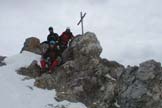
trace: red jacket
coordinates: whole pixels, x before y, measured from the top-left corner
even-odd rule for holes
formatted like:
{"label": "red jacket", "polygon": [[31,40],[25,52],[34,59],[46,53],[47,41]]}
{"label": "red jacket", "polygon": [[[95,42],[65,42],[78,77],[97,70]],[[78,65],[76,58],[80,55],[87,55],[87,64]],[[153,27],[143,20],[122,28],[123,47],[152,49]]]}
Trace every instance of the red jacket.
{"label": "red jacket", "polygon": [[54,61],[59,55],[60,57],[60,52],[58,48],[57,47],[56,45],[54,48],[48,48],[48,50],[41,56],[45,59],[47,59],[49,57],[51,61]]}
{"label": "red jacket", "polygon": [[60,40],[61,44],[67,46],[68,43],[70,39],[72,39],[74,37],[72,33],[73,32],[63,32],[61,36],[60,35]]}

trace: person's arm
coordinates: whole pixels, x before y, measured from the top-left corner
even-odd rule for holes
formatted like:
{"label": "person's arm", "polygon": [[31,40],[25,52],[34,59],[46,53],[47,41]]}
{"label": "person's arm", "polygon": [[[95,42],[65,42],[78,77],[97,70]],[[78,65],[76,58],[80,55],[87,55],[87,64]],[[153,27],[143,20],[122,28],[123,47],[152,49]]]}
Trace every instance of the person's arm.
{"label": "person's arm", "polygon": [[55,38],[57,45],[59,42],[59,36],[56,32],[54,35],[54,39]]}
{"label": "person's arm", "polygon": [[47,50],[42,56],[43,59],[47,59],[48,58],[49,50]]}
{"label": "person's arm", "polygon": [[50,35],[47,36],[47,40],[49,43],[50,39]]}
{"label": "person's arm", "polygon": [[74,37],[73,33],[71,31],[71,39],[75,38]]}

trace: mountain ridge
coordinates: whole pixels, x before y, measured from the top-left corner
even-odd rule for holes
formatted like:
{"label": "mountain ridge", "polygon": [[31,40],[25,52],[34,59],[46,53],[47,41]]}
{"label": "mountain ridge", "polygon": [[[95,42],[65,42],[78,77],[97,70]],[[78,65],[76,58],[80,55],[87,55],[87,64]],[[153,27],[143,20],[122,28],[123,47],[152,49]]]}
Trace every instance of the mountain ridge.
{"label": "mountain ridge", "polygon": [[40,68],[36,67],[35,63],[33,63],[28,67],[19,69],[18,73],[22,75],[32,76],[35,80],[34,85],[40,88],[52,90],[52,89],[56,89],[57,93],[57,97],[56,98],[58,101],[67,100],[74,102],[81,102],[85,104],[89,108],[162,108],[162,70],[161,63],[157,62],[153,60],[149,60],[140,64],[139,66],[128,66],[126,67],[114,61],[110,61],[106,59],[101,58],[100,55],[102,51],[102,48],[95,34],[90,32],[86,32],[84,36],[77,36],[71,43],[69,47],[64,51],[63,56],[64,64],[60,66],[55,70],[53,74],[49,75],[50,74],[43,74],[40,78],[33,75],[35,69],[39,70]]}

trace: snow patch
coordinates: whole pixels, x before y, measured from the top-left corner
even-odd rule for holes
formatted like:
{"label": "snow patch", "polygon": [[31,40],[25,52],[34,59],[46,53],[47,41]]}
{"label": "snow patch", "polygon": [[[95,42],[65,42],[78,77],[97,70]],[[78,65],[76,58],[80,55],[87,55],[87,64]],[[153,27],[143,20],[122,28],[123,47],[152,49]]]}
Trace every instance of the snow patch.
{"label": "snow patch", "polygon": [[81,103],[72,103],[67,101],[59,102],[58,102],[53,98],[56,97],[56,91],[54,90],[44,90],[37,88],[33,86],[34,80],[34,79],[22,81],[24,78],[24,76],[21,76],[16,73],[16,70],[20,68],[21,67],[28,67],[33,60],[39,61],[41,57],[38,55],[25,51],[23,53],[10,57],[7,58],[3,61],[8,65],[1,67],[0,68],[0,108],[55,108],[51,106],[67,106],[67,108],[86,108],[86,106]]}
{"label": "snow patch", "polygon": [[116,99],[116,102],[113,104],[118,108],[120,108],[120,106],[117,101]]}

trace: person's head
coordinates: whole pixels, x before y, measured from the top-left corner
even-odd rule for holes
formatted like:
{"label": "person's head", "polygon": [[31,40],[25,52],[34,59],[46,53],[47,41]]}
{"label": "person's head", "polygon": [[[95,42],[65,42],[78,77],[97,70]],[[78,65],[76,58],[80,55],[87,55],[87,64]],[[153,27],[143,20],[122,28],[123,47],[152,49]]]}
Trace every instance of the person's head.
{"label": "person's head", "polygon": [[67,27],[66,30],[66,32],[71,32],[70,27]]}
{"label": "person's head", "polygon": [[53,48],[55,46],[56,42],[52,40],[52,41],[49,42],[49,48]]}
{"label": "person's head", "polygon": [[53,27],[49,27],[49,32],[51,33],[55,32],[53,30]]}

